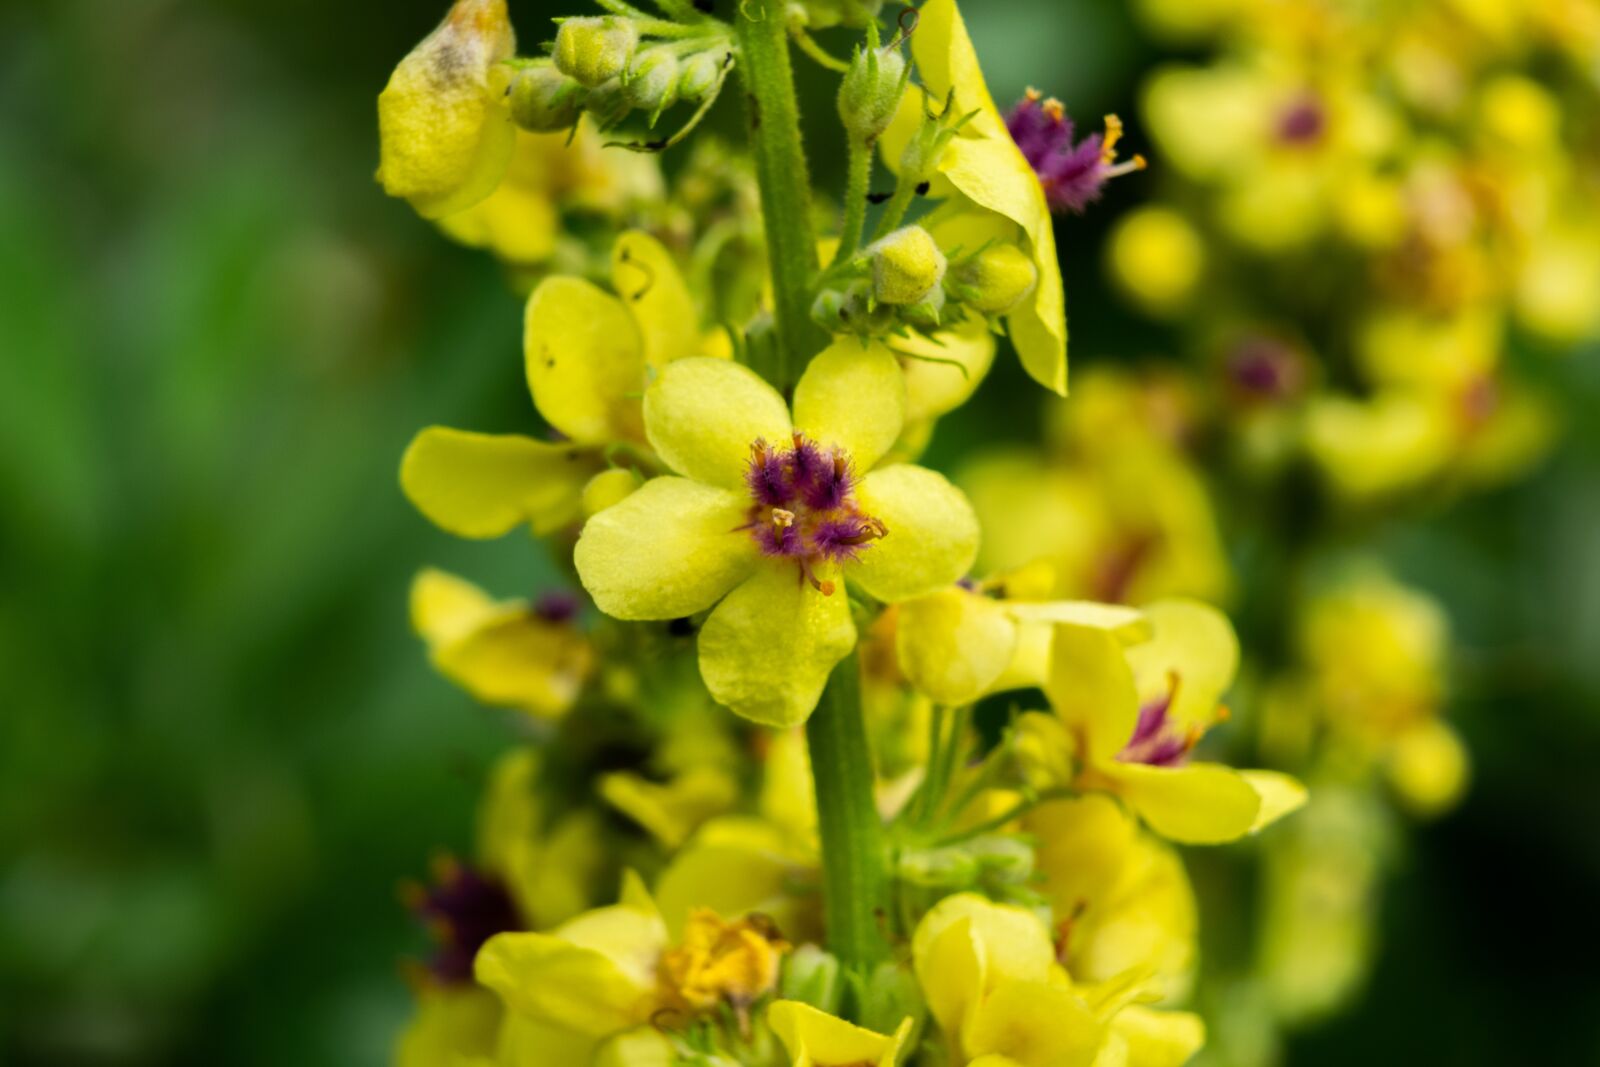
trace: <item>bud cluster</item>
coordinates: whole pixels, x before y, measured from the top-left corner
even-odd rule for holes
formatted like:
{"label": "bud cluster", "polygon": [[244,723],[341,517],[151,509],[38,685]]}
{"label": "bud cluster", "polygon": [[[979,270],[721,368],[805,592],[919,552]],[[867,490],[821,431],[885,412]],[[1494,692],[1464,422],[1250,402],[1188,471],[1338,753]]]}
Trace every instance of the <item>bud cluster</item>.
{"label": "bud cluster", "polygon": [[525,130],[544,133],[570,129],[587,112],[601,129],[613,129],[635,112],[644,114],[652,128],[663,113],[677,104],[708,105],[720,89],[732,61],[732,49],[724,36],[709,34],[668,41],[649,40],[638,21],[624,16],[606,15],[562,19],[548,59],[523,63],[510,90],[512,117]]}

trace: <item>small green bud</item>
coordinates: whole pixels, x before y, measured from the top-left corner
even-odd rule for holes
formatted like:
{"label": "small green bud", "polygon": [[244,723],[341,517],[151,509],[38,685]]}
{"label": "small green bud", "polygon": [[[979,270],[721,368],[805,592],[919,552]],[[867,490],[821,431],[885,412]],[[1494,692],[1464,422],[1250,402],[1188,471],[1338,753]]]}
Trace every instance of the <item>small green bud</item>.
{"label": "small green bud", "polygon": [[897,112],[909,78],[910,69],[898,47],[890,48],[875,47],[876,35],[874,31],[873,46],[857,50],[842,81],[837,99],[838,112],[848,133],[860,143],[871,144],[886,130]]}
{"label": "small green bud", "polygon": [[609,16],[567,18],[561,24],[555,41],[554,60],[557,68],[586,86],[594,88],[623,73],[638,46],[639,34],[637,27],[631,20]]}
{"label": "small green bud", "polygon": [[901,317],[910,324],[926,331],[936,330],[942,323],[943,314],[946,303],[946,294],[943,287],[935,286],[917,303],[905,306],[901,310]]}
{"label": "small green bud", "polygon": [[818,293],[811,308],[811,317],[818,326],[831,333],[849,332],[851,328],[848,313],[849,298],[846,292],[834,289],[825,289]]}
{"label": "small green bud", "polygon": [[908,850],[901,853],[897,870],[901,879],[914,885],[944,889],[958,889],[968,887],[975,882],[979,872],[979,862],[963,848],[947,847],[943,848]]}
{"label": "small green bud", "polygon": [[884,304],[903,306],[918,303],[943,280],[948,262],[931,235],[920,226],[911,225],[892,233],[865,249],[871,261],[873,294],[876,300]]}
{"label": "small green bud", "polygon": [[716,85],[728,56],[726,51],[696,53],[681,64],[682,72],[677,85],[677,96],[680,101],[696,103],[702,100]]}
{"label": "small green bud", "polygon": [[620,78],[613,78],[590,90],[585,103],[585,109],[593,118],[598,126],[603,130],[612,128],[622,121],[632,109],[627,90]]}
{"label": "small green bud", "polygon": [[513,119],[520,128],[536,133],[556,132],[572,128],[582,111],[586,93],[580,85],[551,66],[541,64],[525,68],[518,73],[511,86],[510,105]]}
{"label": "small green bud", "polygon": [[801,1001],[830,1014],[837,1013],[842,992],[840,963],[835,957],[814,944],[802,945],[790,952],[785,960],[779,984],[779,994],[782,998]]}
{"label": "small green bud", "polygon": [[1038,280],[1038,271],[1028,254],[1014,244],[994,244],[959,262],[951,268],[951,287],[953,292],[975,310],[988,314],[1004,314],[1012,310],[1034,290]]}
{"label": "small green bud", "polygon": [[875,968],[861,987],[859,995],[860,1024],[867,1029],[886,1034],[894,1032],[901,1021],[907,1018],[921,1019],[926,1011],[925,1002],[915,975],[907,965],[885,962]]}
{"label": "small green bud", "polygon": [[634,108],[657,115],[676,102],[680,70],[679,60],[667,50],[655,49],[638,54],[630,66],[624,81],[628,99]]}
{"label": "small green bud", "polygon": [[792,18],[797,16],[803,25],[811,29],[826,29],[842,25],[857,28],[875,24],[883,5],[883,0],[800,0],[790,5]]}
{"label": "small green bud", "polygon": [[1034,850],[1025,842],[1015,837],[996,835],[985,835],[968,842],[967,849],[982,869],[984,877],[1006,885],[1018,885],[1027,882],[1032,876],[1035,864]]}

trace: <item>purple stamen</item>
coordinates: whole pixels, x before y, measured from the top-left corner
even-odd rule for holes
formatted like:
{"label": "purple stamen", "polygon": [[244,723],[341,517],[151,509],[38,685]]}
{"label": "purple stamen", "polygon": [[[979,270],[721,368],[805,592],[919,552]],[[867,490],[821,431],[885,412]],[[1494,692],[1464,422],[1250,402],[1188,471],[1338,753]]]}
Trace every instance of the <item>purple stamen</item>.
{"label": "purple stamen", "polygon": [[1327,127],[1327,115],[1321,101],[1314,93],[1307,91],[1281,113],[1278,120],[1277,137],[1282,144],[1294,146],[1307,146],[1321,139]]}
{"label": "purple stamen", "polygon": [[1107,118],[1107,134],[1092,134],[1076,144],[1074,125],[1057,100],[1042,100],[1036,92],[1031,91],[1007,116],[1007,126],[1013,140],[1038,177],[1052,211],[1080,213],[1100,196],[1107,181],[1116,175],[1144,166],[1142,158],[1137,157],[1125,164],[1113,165],[1114,147],[1120,136],[1121,126],[1114,116]]}
{"label": "purple stamen", "polygon": [[758,439],[752,447],[752,457],[746,475],[747,484],[757,502],[770,507],[782,507],[790,502],[793,490],[785,466],[783,453],[769,450],[765,442]]}
{"label": "purple stamen", "polygon": [[534,603],[534,614],[544,621],[555,623],[567,623],[576,618],[581,606],[578,597],[572,593],[560,590],[541,593]]}
{"label": "purple stamen", "polygon": [[438,945],[428,967],[436,979],[451,984],[464,984],[472,981],[474,959],[480,947],[498,933],[525,929],[509,893],[499,882],[468,868],[453,860],[441,862],[434,885],[414,886],[408,890],[412,910],[434,933]]}
{"label": "purple stamen", "polygon": [[1120,762],[1162,767],[1178,767],[1187,763],[1190,752],[1199,738],[1198,731],[1182,729],[1170,719],[1170,710],[1177,683],[1175,678],[1168,694],[1141,707],[1134,730],[1127,743],[1115,758]]}

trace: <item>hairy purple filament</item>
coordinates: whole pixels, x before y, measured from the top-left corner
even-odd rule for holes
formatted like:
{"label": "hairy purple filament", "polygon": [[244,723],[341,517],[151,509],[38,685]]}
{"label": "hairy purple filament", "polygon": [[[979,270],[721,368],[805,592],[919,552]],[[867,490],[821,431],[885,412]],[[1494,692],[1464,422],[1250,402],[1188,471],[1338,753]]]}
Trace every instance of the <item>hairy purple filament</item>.
{"label": "hairy purple filament", "polygon": [[834,583],[817,578],[814,570],[822,564],[838,565],[858,559],[860,552],[888,533],[882,522],[862,512],[854,495],[858,480],[848,454],[839,448],[823,448],[796,432],[790,448],[774,448],[761,439],[753,443],[745,478],[752,498],[746,526],[765,556],[796,560],[802,578],[826,594],[833,592]]}
{"label": "hairy purple filament", "polygon": [[1133,733],[1128,742],[1115,758],[1121,762],[1163,767],[1177,767],[1185,764],[1199,736],[1198,729],[1182,730],[1169,719],[1172,698],[1170,694],[1141,707]]}
{"label": "hairy purple filament", "polygon": [[1282,144],[1296,146],[1307,146],[1320,140],[1327,127],[1327,115],[1321,101],[1315,94],[1308,91],[1280,114],[1277,126],[1277,137]]}
{"label": "hairy purple filament", "polygon": [[412,911],[427,924],[438,944],[429,966],[430,973],[441,982],[464,985],[472,980],[474,959],[481,945],[498,933],[525,929],[509,894],[498,881],[475,872],[450,858],[438,863],[434,884],[425,887],[412,882],[402,890]]}
{"label": "hairy purple filament", "polygon": [[1007,124],[1012,138],[1038,177],[1052,211],[1080,213],[1101,195],[1104,185],[1111,177],[1145,166],[1141,156],[1122,164],[1115,164],[1115,146],[1121,135],[1121,124],[1113,115],[1106,119],[1106,134],[1093,134],[1074,144],[1074,126],[1058,100],[1043,100],[1036,91],[1030,90],[1027,95],[1008,115]]}
{"label": "hairy purple filament", "polygon": [[542,620],[553,623],[566,623],[575,619],[580,609],[580,602],[576,595],[566,591],[548,591],[538,596],[534,604],[534,613]]}

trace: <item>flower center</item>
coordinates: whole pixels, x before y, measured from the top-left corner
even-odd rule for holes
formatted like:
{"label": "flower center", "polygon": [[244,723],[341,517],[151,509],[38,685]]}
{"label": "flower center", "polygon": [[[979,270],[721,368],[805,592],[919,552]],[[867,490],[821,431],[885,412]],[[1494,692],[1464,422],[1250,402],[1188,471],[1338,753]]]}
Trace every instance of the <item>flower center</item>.
{"label": "flower center", "polygon": [[[1205,733],[1204,727],[1193,723],[1186,728],[1172,720],[1170,711],[1179,689],[1179,676],[1174,671],[1170,676],[1167,694],[1144,705],[1140,710],[1134,731],[1125,746],[1116,756],[1117,761],[1163,767],[1178,767],[1186,764],[1192,751]],[[1218,707],[1218,719],[1227,719],[1226,707]]]}
{"label": "flower center", "polygon": [[666,995],[678,1009],[696,1013],[710,1011],[724,1003],[740,1008],[750,1005],[776,987],[782,955],[790,948],[769,918],[755,914],[729,923],[709,909],[699,908],[690,914],[681,944],[664,952],[660,960],[659,973]]}
{"label": "flower center", "polygon": [[470,869],[451,857],[443,856],[434,861],[433,882],[428,885],[410,881],[401,886],[401,897],[413,913],[426,924],[437,946],[427,969],[440,982],[459,985],[472,982],[474,959],[481,945],[498,933],[525,929],[506,887],[490,876]]}
{"label": "flower center", "polygon": [[1039,91],[1031,89],[1007,117],[1008,132],[1040,180],[1052,211],[1081,213],[1088,204],[1099,198],[1105,183],[1112,178],[1146,167],[1146,162],[1140,154],[1118,164],[1116,146],[1124,130],[1118,116],[1106,115],[1104,135],[1096,133],[1075,144],[1073,123],[1059,100],[1041,98]]}
{"label": "flower center", "polygon": [[824,565],[838,565],[853,561],[876,540],[889,534],[884,522],[862,512],[856,497],[857,477],[849,456],[841,447],[824,448],[795,432],[790,448],[774,448],[761,438],[753,442],[746,477],[752,500],[744,529],[749,531],[765,556],[795,560],[802,576],[826,596],[834,592],[834,582],[817,577],[817,570]]}

